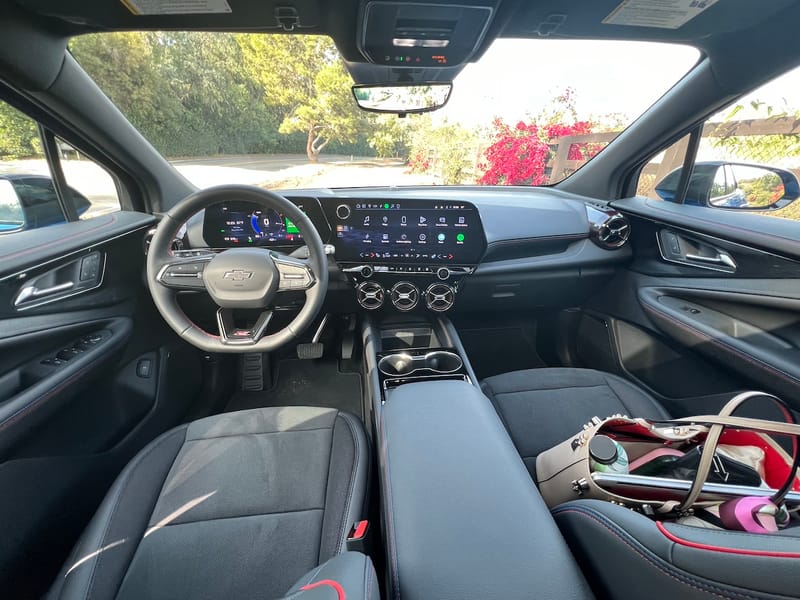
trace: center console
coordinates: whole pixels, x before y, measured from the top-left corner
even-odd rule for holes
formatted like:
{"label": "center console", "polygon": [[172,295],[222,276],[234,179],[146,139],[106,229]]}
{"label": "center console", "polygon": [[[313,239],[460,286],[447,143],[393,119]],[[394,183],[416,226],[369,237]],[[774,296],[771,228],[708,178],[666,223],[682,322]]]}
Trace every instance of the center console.
{"label": "center console", "polygon": [[378,199],[341,199],[327,208],[336,260],[342,270],[349,277],[355,288],[357,301],[362,308],[372,311],[390,307],[403,313],[423,308],[435,312],[445,312],[454,306],[459,287],[464,277],[472,273],[486,250],[486,241],[478,210],[474,205],[463,201],[430,201],[411,199],[385,201]]}
{"label": "center console", "polygon": [[408,600],[439,598],[498,600],[531,598],[552,599],[571,598],[577,600],[592,598],[592,593],[491,403],[478,388],[462,381],[413,382],[397,388],[381,409],[378,421],[379,459],[383,503],[390,598]]}

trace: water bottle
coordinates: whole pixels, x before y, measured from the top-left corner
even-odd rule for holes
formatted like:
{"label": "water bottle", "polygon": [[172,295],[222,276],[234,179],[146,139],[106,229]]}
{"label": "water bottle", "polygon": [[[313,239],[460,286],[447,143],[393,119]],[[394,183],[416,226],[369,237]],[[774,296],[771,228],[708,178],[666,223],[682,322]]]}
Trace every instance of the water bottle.
{"label": "water bottle", "polygon": [[590,466],[593,472],[616,473],[627,474],[629,465],[628,457],[624,447],[609,437],[604,435],[596,435],[589,441],[589,448]]}

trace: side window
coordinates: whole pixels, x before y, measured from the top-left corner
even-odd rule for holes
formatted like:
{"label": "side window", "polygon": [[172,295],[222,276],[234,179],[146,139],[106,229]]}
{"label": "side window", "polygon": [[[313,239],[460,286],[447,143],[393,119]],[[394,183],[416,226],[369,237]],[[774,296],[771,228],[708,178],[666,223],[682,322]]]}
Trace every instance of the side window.
{"label": "side window", "polygon": [[[0,101],[0,235],[61,224],[67,221],[52,172],[45,153],[37,122],[4,102]],[[115,179],[96,163],[78,152],[67,143],[55,138],[57,146],[57,156],[66,184],[62,199],[74,206],[78,219],[90,218],[121,209]]]}
{"label": "side window", "polygon": [[[684,204],[739,211],[747,214],[760,215],[800,221],[800,95],[800,68],[796,68],[741,98],[709,119],[704,126]],[[636,195],[672,202],[681,200],[676,197],[689,136],[658,156],[641,171]]]}

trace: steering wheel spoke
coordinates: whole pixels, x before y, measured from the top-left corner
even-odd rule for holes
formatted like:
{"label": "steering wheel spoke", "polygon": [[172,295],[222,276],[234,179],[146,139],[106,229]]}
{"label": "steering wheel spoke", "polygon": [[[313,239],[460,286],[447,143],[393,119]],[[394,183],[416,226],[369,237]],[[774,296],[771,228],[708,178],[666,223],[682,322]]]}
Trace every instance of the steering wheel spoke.
{"label": "steering wheel spoke", "polygon": [[264,335],[271,319],[273,314],[272,311],[262,311],[254,324],[250,329],[236,328],[232,309],[223,308],[219,308],[217,312],[217,320],[220,336],[220,340],[223,344],[232,345],[244,346],[256,344]]}
{"label": "steering wheel spoke", "polygon": [[272,257],[279,274],[278,292],[295,291],[304,291],[314,286],[316,282],[316,278],[310,265],[306,260],[276,253],[273,253]]}
{"label": "steering wheel spoke", "polygon": [[160,269],[156,277],[157,281],[162,285],[169,288],[178,290],[201,291],[207,289],[203,277],[203,273],[206,267],[214,255],[213,254],[197,258],[176,258],[165,263]]}

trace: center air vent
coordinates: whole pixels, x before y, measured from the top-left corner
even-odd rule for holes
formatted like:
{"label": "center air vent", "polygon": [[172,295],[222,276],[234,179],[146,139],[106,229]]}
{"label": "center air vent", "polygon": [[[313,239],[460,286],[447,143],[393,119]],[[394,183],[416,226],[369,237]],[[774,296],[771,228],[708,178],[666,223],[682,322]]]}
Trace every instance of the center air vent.
{"label": "center air vent", "polygon": [[442,283],[434,283],[428,287],[425,293],[426,304],[429,309],[436,312],[443,312],[449,310],[454,305],[455,297],[455,290],[449,285]]}
{"label": "center air vent", "polygon": [[360,306],[368,310],[377,310],[384,304],[385,298],[385,292],[383,287],[375,281],[365,281],[356,287],[357,299]]}
{"label": "center air vent", "polygon": [[406,312],[415,308],[419,300],[419,289],[414,285],[408,282],[399,282],[391,288],[391,298],[393,306],[401,311]]}

